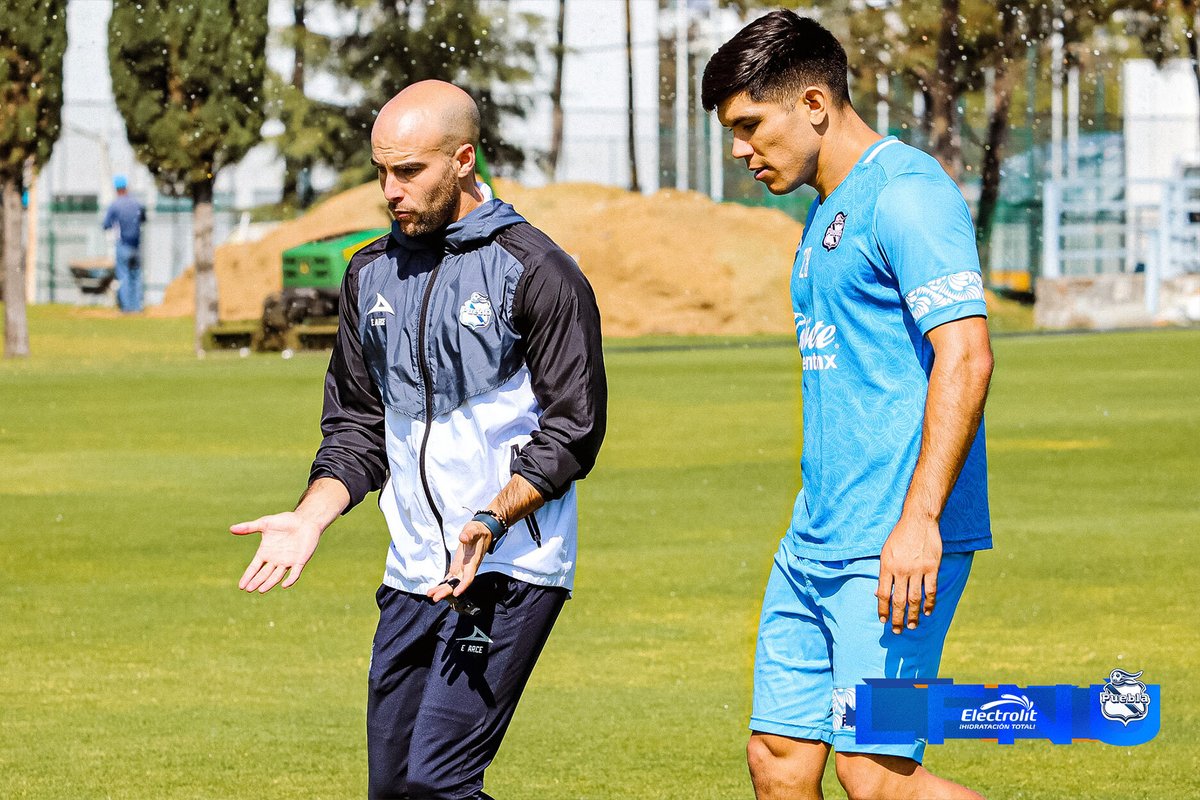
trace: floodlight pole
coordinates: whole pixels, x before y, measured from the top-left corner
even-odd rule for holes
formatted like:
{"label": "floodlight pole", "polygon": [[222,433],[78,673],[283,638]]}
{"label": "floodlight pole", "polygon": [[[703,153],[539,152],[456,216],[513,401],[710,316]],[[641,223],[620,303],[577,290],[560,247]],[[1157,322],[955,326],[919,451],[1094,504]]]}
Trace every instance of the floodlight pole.
{"label": "floodlight pole", "polygon": [[688,110],[689,92],[688,59],[688,13],[687,0],[675,0],[675,18],[675,150],[676,190],[687,190],[689,185],[688,164]]}

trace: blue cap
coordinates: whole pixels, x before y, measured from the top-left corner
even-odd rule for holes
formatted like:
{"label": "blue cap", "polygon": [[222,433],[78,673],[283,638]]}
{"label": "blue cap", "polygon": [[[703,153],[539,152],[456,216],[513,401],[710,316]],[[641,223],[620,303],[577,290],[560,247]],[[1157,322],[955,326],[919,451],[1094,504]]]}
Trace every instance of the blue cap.
{"label": "blue cap", "polygon": [[127,188],[127,178],[123,175],[115,175],[113,181],[113,185],[115,189],[119,190]]}

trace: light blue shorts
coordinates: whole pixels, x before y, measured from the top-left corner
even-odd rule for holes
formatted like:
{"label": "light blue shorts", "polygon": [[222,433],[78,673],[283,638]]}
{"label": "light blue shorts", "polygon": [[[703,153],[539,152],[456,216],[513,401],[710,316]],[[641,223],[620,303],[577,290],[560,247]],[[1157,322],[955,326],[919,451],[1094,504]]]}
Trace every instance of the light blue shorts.
{"label": "light blue shorts", "polygon": [[917,628],[893,635],[890,624],[880,624],[875,594],[879,577],[879,557],[871,557],[840,561],[817,561],[797,557],[781,542],[765,592],[755,658],[753,706],[750,727],[752,731],[827,742],[838,751],[902,756],[921,762],[926,742],[920,738],[911,744],[869,745],[855,743],[855,687],[866,678],[936,678],[945,638],[970,570],[973,553],[944,554],[938,574],[936,606],[931,616],[921,616]]}

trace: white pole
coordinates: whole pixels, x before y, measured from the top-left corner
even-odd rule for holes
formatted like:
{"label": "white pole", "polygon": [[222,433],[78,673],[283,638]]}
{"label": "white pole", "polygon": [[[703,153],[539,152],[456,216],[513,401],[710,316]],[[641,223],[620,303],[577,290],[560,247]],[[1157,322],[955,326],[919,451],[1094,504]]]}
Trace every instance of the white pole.
{"label": "white pole", "polygon": [[689,187],[688,164],[688,111],[689,91],[688,68],[688,13],[687,0],[675,0],[675,66],[676,76],[675,118],[676,180],[675,185],[677,190],[685,190]]}
{"label": "white pole", "polygon": [[1067,176],[1073,179],[1078,177],[1079,145],[1079,115],[1080,93],[1079,70],[1077,66],[1072,66],[1067,72]]}
{"label": "white pole", "polygon": [[995,76],[995,67],[985,67],[983,73],[985,82],[984,87],[984,100],[985,113],[990,120],[995,108],[995,90],[994,86]]}
{"label": "white pole", "polygon": [[1056,179],[1046,181],[1044,188],[1043,221],[1043,255],[1041,276],[1047,278],[1057,278],[1061,276],[1060,252],[1060,232],[1059,228],[1060,216],[1061,186]]}
{"label": "white pole", "polygon": [[[1063,71],[1062,67],[1063,55],[1063,34],[1056,30],[1051,37],[1051,68],[1052,84],[1051,107],[1051,133],[1050,178],[1055,181],[1063,176],[1062,130],[1063,126]],[[1062,24],[1056,19],[1054,23],[1056,28]]]}
{"label": "white pole", "polygon": [[[692,138],[696,151],[696,172],[693,182],[693,188],[700,192],[709,187],[702,186],[702,180],[705,175],[703,160],[705,155],[705,134],[707,122],[702,113],[695,113],[691,116],[694,121],[692,128]],[[694,79],[692,99],[699,109],[699,99],[702,94],[702,70],[697,69]]]}
{"label": "white pole", "polygon": [[1160,280],[1167,273],[1170,253],[1172,217],[1173,213],[1173,183],[1165,180],[1161,185],[1161,204],[1159,210],[1157,252],[1153,257],[1148,258],[1144,275],[1145,281],[1145,310],[1152,320],[1158,313]]}
{"label": "white pole", "polygon": [[[723,130],[715,111],[708,113],[709,149],[709,187],[711,199],[715,202],[722,202],[724,198],[724,143]],[[714,5],[710,11],[708,35],[710,52],[715,52],[722,43],[723,32],[721,10]]]}
{"label": "white pole", "polygon": [[877,132],[884,136],[888,135],[890,121],[889,120],[889,97],[890,93],[889,78],[887,73],[882,72],[877,75],[877,93],[879,97],[877,104]]}

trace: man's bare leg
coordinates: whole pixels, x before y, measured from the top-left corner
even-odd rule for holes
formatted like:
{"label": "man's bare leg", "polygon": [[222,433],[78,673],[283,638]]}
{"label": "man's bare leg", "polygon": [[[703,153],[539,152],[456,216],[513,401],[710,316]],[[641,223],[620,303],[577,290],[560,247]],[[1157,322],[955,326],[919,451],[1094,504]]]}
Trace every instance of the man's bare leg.
{"label": "man's bare leg", "polygon": [[757,800],[822,800],[821,783],[830,749],[828,744],[818,741],[753,732],[747,747],[747,759]]}
{"label": "man's bare leg", "polygon": [[835,758],[838,779],[851,800],[985,800],[981,795],[967,788],[934,775],[912,759],[895,756],[849,753],[837,753]]}

